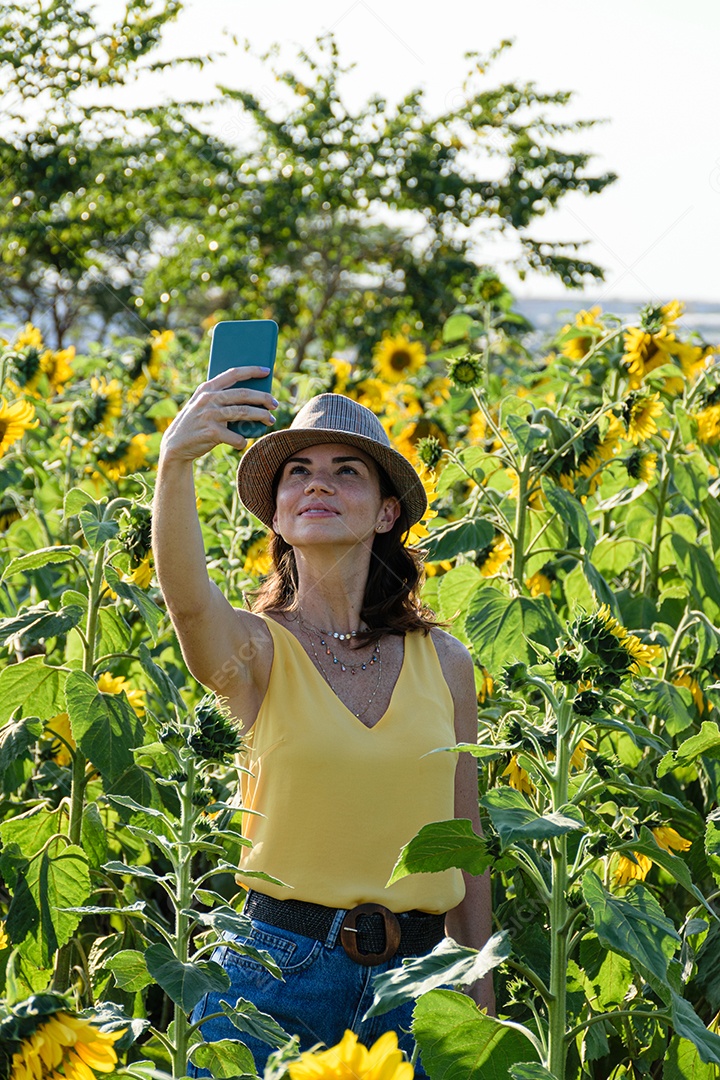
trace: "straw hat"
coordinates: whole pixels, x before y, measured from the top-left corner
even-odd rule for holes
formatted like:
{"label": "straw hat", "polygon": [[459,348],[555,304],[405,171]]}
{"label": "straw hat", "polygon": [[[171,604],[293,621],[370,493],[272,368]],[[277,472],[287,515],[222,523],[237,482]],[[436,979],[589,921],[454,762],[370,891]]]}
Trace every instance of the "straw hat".
{"label": "straw hat", "polygon": [[237,474],[238,493],[245,507],[270,528],[275,508],[271,485],[277,471],[286,459],[299,449],[322,443],[342,443],[358,447],[374,459],[387,473],[412,525],[422,518],[427,507],[425,490],[417,472],[404,456],[394,449],[381,423],[370,409],[343,395],[324,392],[307,402],[294,418],[289,428],[271,432],[257,439],[246,451],[240,462]]}

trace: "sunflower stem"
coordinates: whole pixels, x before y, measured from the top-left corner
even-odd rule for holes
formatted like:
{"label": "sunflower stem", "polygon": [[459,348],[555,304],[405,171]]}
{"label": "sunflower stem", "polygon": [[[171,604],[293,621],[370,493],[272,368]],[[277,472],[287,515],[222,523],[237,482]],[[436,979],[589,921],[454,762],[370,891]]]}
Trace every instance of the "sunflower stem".
{"label": "sunflower stem", "polygon": [[[180,842],[173,862],[176,876],[175,917],[176,922],[175,949],[176,958],[183,964],[188,964],[191,920],[185,912],[190,908],[193,898],[193,891],[191,875],[192,851],[190,847],[196,815],[193,799],[196,780],[196,765],[193,755],[188,755],[185,765],[187,777],[180,790],[181,815]],[[178,1078],[187,1076],[189,1026],[187,1014],[180,1003],[174,1003],[174,1043],[172,1055],[174,1077]]]}
{"label": "sunflower stem", "polygon": [[525,558],[525,540],[528,494],[528,481],[530,469],[530,457],[529,453],[520,460],[517,472],[518,480],[518,488],[516,508],[514,533],[512,538],[513,550],[513,562],[512,573],[519,593],[522,593]]}
{"label": "sunflower stem", "polygon": [[[85,633],[83,643],[83,671],[91,677],[93,676],[100,595],[102,583],[106,547],[104,543],[96,554],[88,592],[88,607]],[[87,758],[78,745],[73,754],[69,818],[67,836],[71,844],[81,846],[82,836],[82,827],[85,805],[85,795],[87,783]],[[52,988],[62,993],[69,988],[72,956],[74,946],[72,940],[58,950]]]}
{"label": "sunflower stem", "polygon": [[[551,996],[548,1006],[548,1043],[547,1066],[556,1080],[565,1080],[567,1000],[568,914],[567,894],[568,880],[568,864],[566,835],[557,838],[551,846],[552,867],[551,876],[550,921],[551,950],[549,991]],[[570,741],[568,737],[572,718],[572,707],[567,695],[559,704],[557,719],[556,752],[554,776],[551,786],[553,811],[557,812],[567,803],[570,760]]]}

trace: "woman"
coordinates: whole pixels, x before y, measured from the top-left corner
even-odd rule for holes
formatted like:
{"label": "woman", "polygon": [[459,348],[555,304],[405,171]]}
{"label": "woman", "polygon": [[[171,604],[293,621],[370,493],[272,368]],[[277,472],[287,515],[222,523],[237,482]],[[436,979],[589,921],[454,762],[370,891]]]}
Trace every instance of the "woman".
{"label": "woman", "polygon": [[[243,451],[247,441],[227,428],[228,421],[261,420],[271,425],[275,398],[255,390],[227,388],[264,372],[248,366],[227,371],[199,387],[163,437],[153,512],[153,547],[160,584],[188,667],[197,680],[226,697],[244,732],[249,772],[243,779],[244,829],[253,845],[242,860],[238,881],[249,889],[244,912],[252,918],[253,935],[244,941],[270,952],[284,973],[280,982],[254,961],[222,946],[217,955],[233,979],[230,991],[207,996],[194,1011],[193,1022],[241,996],[271,1015],[307,1049],[319,1042],[334,1045],[349,1027],[368,1045],[386,1030],[397,1030],[401,1048],[412,1053],[411,1004],[363,1023],[373,997],[372,977],[431,950],[446,933],[462,944],[480,949],[491,933],[489,880],[454,871],[409,876],[385,888],[401,847],[430,821],[467,817],[479,833],[476,767],[472,756],[429,752],[457,741],[476,742],[477,712],[473,662],[466,648],[423,613],[416,594],[422,563],[401,543],[410,526],[422,518],[427,504],[421,481],[409,462],[393,448],[373,412],[340,394],[322,394],[304,405],[289,428],[257,439],[239,463],[238,488],[243,504],[272,530],[270,548],[276,568],[259,590],[251,611],[234,609],[208,577],[193,485],[192,462],[221,442]],[[237,1037],[237,1030],[224,1018],[211,1020],[200,1029],[205,1040]],[[492,985],[488,978],[470,990],[477,1003],[493,1010]],[[260,1072],[271,1049],[257,1039],[247,1038]]]}

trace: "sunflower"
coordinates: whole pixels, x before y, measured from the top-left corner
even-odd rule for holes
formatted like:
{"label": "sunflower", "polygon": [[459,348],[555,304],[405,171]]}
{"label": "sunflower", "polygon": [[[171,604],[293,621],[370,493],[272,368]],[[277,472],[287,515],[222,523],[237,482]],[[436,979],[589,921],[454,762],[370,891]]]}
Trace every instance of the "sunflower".
{"label": "sunflower", "polygon": [[42,334],[39,328],[33,326],[31,322],[27,322],[23,331],[18,332],[13,343],[13,348],[17,350],[24,348],[28,346],[39,351],[43,346],[43,341]]}
{"label": "sunflower", "polygon": [[55,762],[61,766],[69,766],[72,760],[71,749],[76,750],[76,743],[73,737],[68,712],[62,712],[51,718],[47,723],[47,734],[54,739],[50,751]]}
{"label": "sunflower", "polygon": [[561,331],[561,337],[571,331],[588,329],[589,333],[571,337],[561,348],[561,354],[575,361],[581,361],[591,349],[596,340],[605,332],[605,325],[598,320],[602,310],[600,306],[594,306],[588,311],[582,310],[577,313],[574,324],[566,324]]}
{"label": "sunflower", "polygon": [[587,752],[596,748],[588,740],[581,738],[570,758],[570,767],[578,771],[582,771],[585,767]]}
{"label": "sunflower", "polygon": [[608,605],[603,604],[595,615],[581,617],[575,627],[575,634],[584,645],[599,658],[602,666],[601,674],[613,674],[617,679],[628,673],[636,673],[640,665],[648,665],[662,656],[660,647],[643,644],[638,637],[629,633],[611,614]]}
{"label": "sunflower", "polygon": [[8,385],[14,392],[28,394],[34,397],[40,397],[37,387],[43,374],[40,351],[32,345],[10,355],[12,375],[7,378]]}
{"label": "sunflower", "polygon": [[635,880],[644,881],[652,866],[651,860],[646,856],[637,852],[633,852],[634,860],[622,854],[618,854],[618,859],[614,869],[614,881],[617,886],[622,887]]}
{"label": "sunflower", "polygon": [[508,777],[509,786],[522,793],[532,796],[536,792],[536,787],[525,770],[519,766],[516,754],[512,754],[508,765],[501,775]]}
{"label": "sunflower", "polygon": [[4,398],[0,397],[0,457],[4,454],[11,444],[22,438],[25,432],[38,426],[40,420],[33,420],[35,409],[33,404],[24,400],[20,400],[7,404]]}
{"label": "sunflower", "polygon": [[9,1080],[43,1080],[47,1077],[57,1080],[64,1076],[66,1080],[91,1080],[93,1072],[112,1073],[118,1060],[113,1045],[124,1034],[124,1030],[103,1033],[89,1021],[61,1010],[46,1018],[43,1018],[33,1034],[24,1039],[12,1057]]}
{"label": "sunflower", "polygon": [[381,414],[391,393],[390,387],[383,380],[373,377],[368,377],[347,390],[347,395],[377,414]]}
{"label": "sunflower", "polygon": [[469,353],[451,360],[448,364],[448,378],[455,386],[461,389],[467,389],[481,385],[483,381],[483,370],[480,358]]}
{"label": "sunflower", "polygon": [[680,363],[684,375],[691,383],[697,378],[706,366],[708,360],[716,350],[712,346],[700,345],[694,345],[690,343],[677,342],[673,349],[673,353]]}
{"label": "sunflower", "polygon": [[331,391],[338,394],[345,394],[348,380],[352,373],[352,364],[347,361],[340,358],[332,357],[329,362],[333,370],[332,374]]}
{"label": "sunflower", "polygon": [[536,597],[540,595],[550,595],[553,579],[544,572],[546,568],[544,566],[542,570],[537,571],[526,581],[526,585],[532,597]]}
{"label": "sunflower", "polygon": [[10,941],[5,929],[5,925],[3,921],[0,921],[0,951],[4,950],[10,946]]}
{"label": "sunflower", "polygon": [[357,1035],[347,1029],[340,1043],[328,1050],[317,1053],[310,1051],[301,1054],[298,1060],[288,1065],[289,1080],[411,1080],[414,1075],[413,1066],[405,1060],[399,1047],[396,1032],[387,1032],[378,1039],[369,1050],[357,1041]]}
{"label": "sunflower", "polygon": [[489,672],[485,667],[480,667],[482,678],[481,685],[477,693],[478,704],[482,705],[486,702],[488,698],[492,696],[494,689],[494,682],[492,677]]}
{"label": "sunflower", "polygon": [[121,477],[142,468],[146,464],[149,435],[145,433],[138,433],[129,440],[124,440],[106,451],[102,456],[98,457],[97,462],[102,474],[114,482],[118,481]]}
{"label": "sunflower", "polygon": [[637,389],[648,374],[656,368],[670,361],[672,354],[677,351],[679,344],[675,338],[674,327],[685,306],[678,301],[672,301],[660,307],[647,306],[640,312],[640,326],[632,328],[625,333],[624,338],[625,353],[623,360],[630,373],[630,389]]}
{"label": "sunflower", "polygon": [[75,430],[84,435],[88,435],[99,427],[106,432],[111,432],[113,419],[122,415],[122,388],[120,382],[116,379],[111,379],[109,383],[104,376],[92,376],[90,381],[92,394],[88,403],[83,403],[77,410],[75,420]]}
{"label": "sunflower", "polygon": [[651,452],[647,452],[640,449],[635,449],[623,460],[629,477],[633,480],[649,484],[656,471],[658,454]]}
{"label": "sunflower", "polygon": [[711,404],[695,415],[698,431],[698,440],[705,444],[711,445],[720,441],[720,404]]}
{"label": "sunflower", "polygon": [[652,395],[644,395],[632,392],[623,406],[623,419],[629,439],[636,445],[656,434],[658,429],[654,418],[663,413],[663,406],[657,393]]}
{"label": "sunflower", "polygon": [[408,376],[420,370],[426,363],[426,354],[422,345],[416,342],[412,342],[401,333],[395,336],[385,335],[375,348],[373,354],[373,365],[379,377],[389,383],[396,383],[404,381]]}
{"label": "sunflower", "polygon": [[684,668],[679,670],[672,679],[673,684],[679,686],[687,688],[691,694],[695,705],[700,716],[702,716],[713,709],[712,703],[707,700],[703,692],[697,679],[693,678],[688,668]]}
{"label": "sunflower", "polygon": [[73,371],[70,362],[75,358],[75,346],[59,351],[46,350],[40,358],[41,367],[49,382],[53,393],[59,395],[64,392],[64,384],[73,377]]}
{"label": "sunflower", "polygon": [[99,692],[110,694],[119,694],[124,691],[130,704],[137,716],[141,717],[145,715],[144,701],[146,690],[137,688],[132,688],[126,679],[122,676],[113,677],[110,672],[103,672],[98,676],[97,683]]}
{"label": "sunflower", "polygon": [[667,825],[660,825],[651,829],[657,843],[661,848],[668,852],[672,853],[673,850],[682,851],[688,850],[691,846],[691,841],[684,838],[672,827]]}
{"label": "sunflower", "polygon": [[428,468],[422,462],[418,462],[415,467],[426,494],[427,502],[427,508],[422,519],[411,527],[403,543],[410,547],[419,545],[430,535],[425,523],[437,516],[437,511],[432,509],[433,502],[437,500],[438,496],[436,488],[437,479],[434,470]]}
{"label": "sunflower", "polygon": [[21,512],[15,502],[11,499],[5,498],[0,503],[0,533],[7,531],[11,524],[22,517]]}
{"label": "sunflower", "polygon": [[475,561],[483,577],[491,577],[498,573],[503,564],[508,561],[512,553],[512,548],[505,535],[497,536],[491,544],[477,552]]}
{"label": "sunflower", "polygon": [[[139,565],[132,570],[127,579],[141,589],[147,589],[151,583],[153,571],[152,560],[150,554],[140,561]],[[138,691],[132,691],[134,694]]]}
{"label": "sunflower", "polygon": [[267,536],[262,536],[251,544],[245,553],[245,561],[243,565],[243,571],[253,576],[262,576],[268,574],[272,568],[273,563],[272,558],[268,550]]}
{"label": "sunflower", "polygon": [[425,573],[427,577],[438,576],[444,574],[453,568],[453,560],[442,560],[435,562],[425,562],[424,567]]}

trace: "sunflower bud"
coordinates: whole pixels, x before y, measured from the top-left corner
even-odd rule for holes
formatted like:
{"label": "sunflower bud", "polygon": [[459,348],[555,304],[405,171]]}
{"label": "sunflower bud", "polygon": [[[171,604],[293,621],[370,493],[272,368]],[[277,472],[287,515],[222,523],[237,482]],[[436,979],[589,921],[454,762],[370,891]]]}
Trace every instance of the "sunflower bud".
{"label": "sunflower bud", "polygon": [[201,758],[208,761],[219,761],[239,751],[242,742],[241,737],[229,713],[221,707],[215,694],[206,694],[195,708],[195,724],[188,740],[190,748]]}
{"label": "sunflower bud", "polygon": [[527,666],[523,663],[517,663],[506,666],[502,673],[501,680],[504,686],[508,691],[519,690],[523,688],[526,684],[527,674]]}
{"label": "sunflower bud", "polygon": [[520,743],[523,736],[522,728],[520,722],[514,717],[510,717],[503,720],[498,729],[498,738],[501,743],[507,743],[513,745]]}
{"label": "sunflower bud", "polygon": [[588,758],[591,765],[596,771],[601,778],[606,780],[610,778],[612,774],[612,761],[599,754],[589,754]]}
{"label": "sunflower bud", "polygon": [[434,469],[442,457],[443,449],[438,439],[434,436],[429,436],[418,440],[416,447],[417,454],[421,462],[426,465],[429,469]]}
{"label": "sunflower bud", "polygon": [[577,660],[571,655],[567,653],[562,653],[556,658],[555,665],[555,677],[559,682],[568,683],[576,682],[580,676],[581,670]]}
{"label": "sunflower bud", "polygon": [[483,373],[480,359],[469,353],[451,360],[448,365],[448,377],[458,388],[465,389],[481,385],[483,381]]}
{"label": "sunflower bud", "polygon": [[129,524],[117,535],[122,548],[130,555],[132,567],[138,566],[151,550],[151,526],[152,512],[150,507],[134,503],[129,509]]}
{"label": "sunflower bud", "polygon": [[573,709],[576,714],[582,716],[590,716],[598,711],[602,711],[602,701],[601,697],[597,692],[590,690],[586,690],[577,695],[573,702]]}
{"label": "sunflower bud", "polygon": [[595,856],[600,857],[606,854],[609,844],[608,836],[604,833],[592,833],[588,839],[587,848],[588,852]]}

